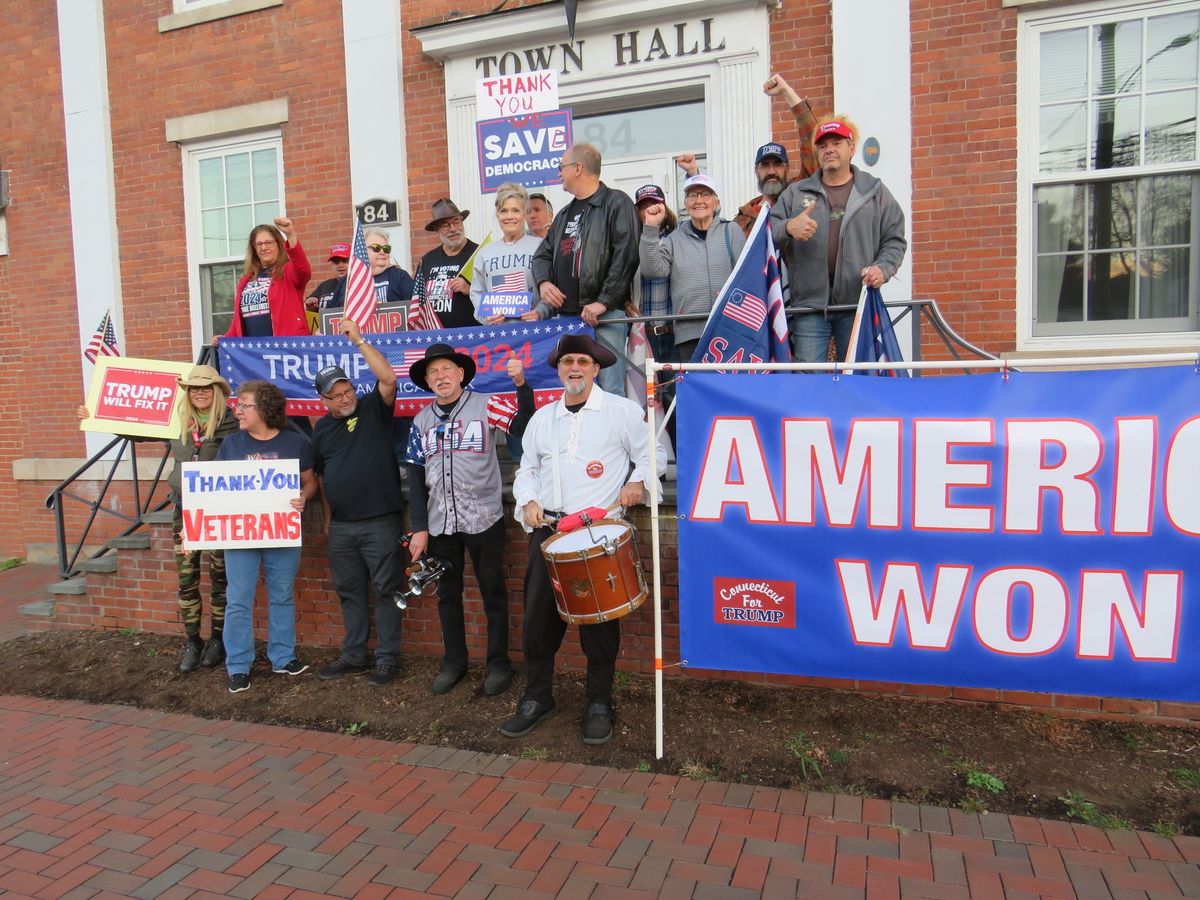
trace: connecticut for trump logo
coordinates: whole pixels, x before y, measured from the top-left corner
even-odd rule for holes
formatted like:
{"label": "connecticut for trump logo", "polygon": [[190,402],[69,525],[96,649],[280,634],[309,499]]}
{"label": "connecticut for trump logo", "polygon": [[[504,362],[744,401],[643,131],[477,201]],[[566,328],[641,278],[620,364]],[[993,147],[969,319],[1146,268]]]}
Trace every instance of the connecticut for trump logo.
{"label": "connecticut for trump logo", "polygon": [[796,628],[795,606],[795,583],[791,581],[725,578],[714,578],[714,620],[720,624],[750,625],[789,628]]}

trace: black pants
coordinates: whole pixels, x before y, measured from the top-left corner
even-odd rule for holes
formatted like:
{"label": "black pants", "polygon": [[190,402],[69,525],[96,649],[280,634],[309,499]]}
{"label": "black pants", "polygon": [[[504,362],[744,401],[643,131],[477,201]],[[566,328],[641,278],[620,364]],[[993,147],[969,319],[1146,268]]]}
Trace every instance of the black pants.
{"label": "black pants", "polygon": [[403,533],[403,522],[400,512],[370,519],[350,522],[331,521],[327,544],[330,569],[335,588],[341,601],[345,633],[341,658],[355,665],[366,665],[368,661],[368,639],[371,619],[370,592],[374,592],[377,641],[375,657],[378,663],[397,664],[400,653],[402,615],[394,601],[394,594],[401,584],[404,572],[399,553],[399,541]]}
{"label": "black pants", "polygon": [[[524,647],[527,671],[525,698],[548,704],[552,699],[554,657],[561,644],[567,625],[558,613],[547,567],[541,552],[541,546],[554,533],[550,527],[539,527],[530,536],[525,581]],[[588,702],[610,703],[620,640],[620,619],[613,619],[606,622],[590,625],[580,625],[580,643],[587,659],[586,694]]]}
{"label": "black pants", "polygon": [[440,578],[438,588],[438,610],[444,645],[443,663],[447,667],[464,670],[468,667],[463,600],[464,551],[469,554],[479,587],[487,620],[487,664],[489,669],[511,670],[511,662],[508,656],[508,598],[502,566],[505,542],[505,526],[502,518],[480,534],[456,533],[429,537],[428,553],[450,563],[450,570]]}

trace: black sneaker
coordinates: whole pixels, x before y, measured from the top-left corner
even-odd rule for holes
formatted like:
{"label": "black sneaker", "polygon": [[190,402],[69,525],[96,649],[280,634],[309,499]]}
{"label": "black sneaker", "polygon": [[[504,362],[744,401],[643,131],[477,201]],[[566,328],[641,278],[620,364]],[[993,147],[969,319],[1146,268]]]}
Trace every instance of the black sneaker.
{"label": "black sneaker", "polygon": [[237,673],[228,675],[228,693],[236,693],[248,690],[250,686],[250,675],[247,673]]}
{"label": "black sneaker", "polygon": [[178,666],[180,672],[186,674],[192,672],[200,665],[203,648],[203,642],[198,639],[195,642],[189,639],[180,655]]}
{"label": "black sneaker", "polygon": [[200,659],[199,666],[206,668],[215,668],[221,665],[226,659],[226,654],[221,635],[213,636],[205,645]]}
{"label": "black sneaker", "polygon": [[523,699],[519,704],[515,715],[503,724],[499,730],[502,735],[512,738],[519,737],[529,732],[542,720],[553,717],[557,712],[557,707],[552,699],[547,705],[531,699]]}
{"label": "black sneaker", "polygon": [[512,673],[510,669],[493,668],[489,670],[483,685],[483,691],[486,696],[496,696],[508,690],[512,682]]}
{"label": "black sneaker", "polygon": [[431,690],[436,695],[442,695],[447,693],[455,687],[466,675],[466,670],[443,666],[443,667],[432,683]]}
{"label": "black sneaker", "polygon": [[274,674],[285,674],[291,676],[297,676],[303,673],[309,669],[308,665],[303,663],[294,657],[293,659],[283,666],[273,668]]}
{"label": "black sneaker", "polygon": [[352,664],[340,658],[318,670],[318,677],[323,680],[334,680],[348,674],[356,674],[368,671],[368,666],[364,664]]}
{"label": "black sneaker", "polygon": [[613,735],[614,716],[611,705],[604,703],[592,702],[587,705],[582,733],[582,741],[588,745],[601,745],[607,743]]}
{"label": "black sneaker", "polygon": [[381,662],[376,664],[375,668],[371,671],[367,677],[368,683],[373,686],[380,686],[388,684],[395,680],[398,670],[398,665],[391,663],[383,663]]}

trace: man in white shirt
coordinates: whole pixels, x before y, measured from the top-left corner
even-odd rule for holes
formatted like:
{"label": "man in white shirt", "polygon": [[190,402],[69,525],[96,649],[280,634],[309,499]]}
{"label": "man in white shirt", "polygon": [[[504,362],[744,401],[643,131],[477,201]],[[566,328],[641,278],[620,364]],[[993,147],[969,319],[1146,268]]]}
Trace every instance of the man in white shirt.
{"label": "man in white shirt", "polygon": [[[514,482],[515,516],[530,535],[525,582],[524,650],[528,681],[515,715],[499,728],[506,737],[519,737],[558,711],[552,693],[554,659],[567,625],[559,615],[541,546],[553,533],[550,519],[591,507],[631,506],[643,502],[648,479],[658,491],[658,477],[665,468],[665,454],[659,457],[660,473],[650,473],[648,437],[642,410],[635,402],[603,391],[594,383],[600,370],[616,362],[615,353],[585,334],[562,337],[547,362],[556,369],[565,389],[562,399],[535,412],[523,437],[524,454]],[[612,687],[620,641],[620,619],[580,627],[580,641],[587,659],[587,703],[582,737],[585,744],[602,744],[611,739],[613,727]]]}

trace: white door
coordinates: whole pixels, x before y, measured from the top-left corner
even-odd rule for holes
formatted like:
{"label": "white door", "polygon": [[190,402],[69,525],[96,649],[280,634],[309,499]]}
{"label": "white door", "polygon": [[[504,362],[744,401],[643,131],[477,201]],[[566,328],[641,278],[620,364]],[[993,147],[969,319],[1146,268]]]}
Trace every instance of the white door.
{"label": "white door", "polygon": [[[608,187],[625,192],[632,199],[638,188],[648,183],[656,184],[664,189],[668,203],[676,209],[676,180],[673,174],[675,167],[673,158],[666,156],[651,156],[642,158],[622,159],[602,163],[601,179]],[[531,188],[530,192],[541,192],[552,202],[556,214],[574,199],[558,185],[539,188]]]}

